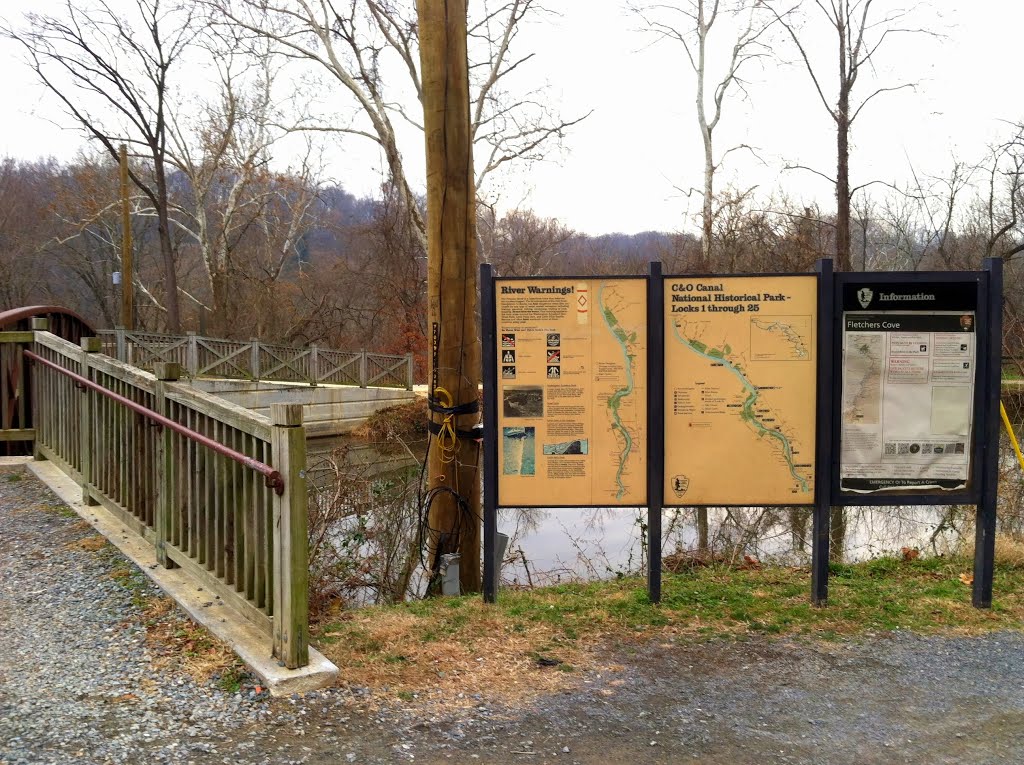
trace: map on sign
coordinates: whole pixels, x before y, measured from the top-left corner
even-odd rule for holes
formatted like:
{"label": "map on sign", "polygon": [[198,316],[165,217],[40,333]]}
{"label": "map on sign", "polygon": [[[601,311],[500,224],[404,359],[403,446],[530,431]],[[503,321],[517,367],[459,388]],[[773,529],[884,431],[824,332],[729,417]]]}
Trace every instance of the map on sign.
{"label": "map on sign", "polygon": [[[607,331],[621,352],[621,364],[607,364],[602,372],[595,375],[598,400],[604,402],[609,429],[615,440],[613,455],[615,465],[613,490],[616,500],[622,500],[629,492],[624,478],[638,447],[641,425],[637,404],[636,369],[638,354],[646,349],[640,347],[640,327],[646,323],[646,302],[637,303],[629,294],[614,283],[602,283],[598,289],[599,308]],[[644,480],[644,475],[629,471],[634,480]]]}
{"label": "map on sign", "polygon": [[848,338],[849,348],[845,361],[843,388],[843,422],[847,424],[878,425],[880,420],[882,393],[882,374],[884,359],[883,336],[879,334],[857,333],[849,333]]}
{"label": "map on sign", "polygon": [[750,318],[751,334],[750,346],[752,360],[802,360],[810,358],[809,338],[812,337],[809,316],[786,316],[770,319]]}
{"label": "map on sign", "polygon": [[666,504],[683,505],[805,504],[813,502],[816,370],[815,360],[816,282],[815,277],[703,277],[666,280],[665,380],[666,400]]}
{"label": "map on sign", "polygon": [[499,419],[499,504],[504,506],[613,505],[638,506],[646,503],[646,385],[647,325],[646,283],[643,279],[546,280],[530,279],[500,279],[496,281],[497,332]]}

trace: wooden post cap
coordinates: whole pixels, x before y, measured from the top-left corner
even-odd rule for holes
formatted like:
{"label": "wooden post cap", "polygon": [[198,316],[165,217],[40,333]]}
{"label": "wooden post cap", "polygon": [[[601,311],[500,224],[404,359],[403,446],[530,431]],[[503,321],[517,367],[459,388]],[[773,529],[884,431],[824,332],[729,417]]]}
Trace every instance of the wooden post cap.
{"label": "wooden post cap", "polygon": [[82,337],[80,340],[81,349],[89,353],[99,353],[102,349],[102,339],[99,337]]}
{"label": "wooden post cap", "polygon": [[281,403],[272,403],[270,407],[270,413],[272,424],[276,426],[294,427],[303,425],[303,407],[301,404]]}
{"label": "wooden post cap", "polygon": [[46,318],[36,317],[30,319],[30,327],[32,330],[43,331],[49,331],[49,320]]}
{"label": "wooden post cap", "polygon": [[154,371],[154,375],[158,380],[169,381],[175,381],[181,378],[181,365],[175,362],[155,362],[153,366]]}

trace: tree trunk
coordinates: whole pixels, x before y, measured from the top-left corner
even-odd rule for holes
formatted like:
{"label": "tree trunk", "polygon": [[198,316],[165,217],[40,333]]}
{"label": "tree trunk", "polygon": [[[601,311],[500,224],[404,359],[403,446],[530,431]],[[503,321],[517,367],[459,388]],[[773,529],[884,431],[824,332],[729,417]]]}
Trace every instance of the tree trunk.
{"label": "tree trunk", "polygon": [[[475,196],[470,127],[466,16],[466,0],[418,0],[427,171],[428,311],[432,337],[429,386],[433,400],[445,404],[443,390],[450,394],[454,406],[478,401],[480,349],[476,323],[477,272]],[[428,517],[431,533],[430,561],[436,572],[439,555],[457,550],[460,554],[460,582],[463,592],[478,592],[481,586],[480,549],[481,533],[479,447],[472,439],[460,434],[455,445],[432,434],[428,462],[428,492],[433,492]],[[455,432],[470,430],[479,420],[479,413],[454,416]],[[440,423],[445,415],[434,413],[431,421]]]}
{"label": "tree trunk", "polygon": [[168,211],[168,197],[164,164],[159,152],[154,151],[154,168],[158,199],[157,210],[159,243],[164,274],[168,331],[173,334],[180,334],[181,328],[175,258],[171,241]]}
{"label": "tree trunk", "polygon": [[704,555],[708,555],[710,547],[708,509],[705,507],[698,507],[696,511],[697,539],[698,552]]}
{"label": "tree trunk", "polygon": [[848,29],[841,20],[837,25],[839,44],[839,96],[835,118],[837,126],[837,164],[836,187],[837,209],[836,232],[836,265],[840,271],[852,271],[851,262],[850,209],[849,171],[849,137],[850,123],[849,102],[850,94],[853,84],[848,72],[846,54]]}
{"label": "tree trunk", "polygon": [[847,527],[846,526],[846,512],[844,507],[832,507],[830,510],[830,558],[833,562],[840,563],[844,562],[844,553]]}
{"label": "tree trunk", "polygon": [[[703,143],[705,163],[702,208],[702,237],[701,241],[702,261],[702,269],[709,272],[714,270],[712,262],[712,223],[713,201],[713,177],[714,173],[712,128],[707,119],[704,100],[706,69],[706,40],[708,29],[705,23],[705,10],[703,0],[699,0],[697,7],[698,62],[696,71],[697,79],[697,89],[696,100],[698,123]],[[705,532],[707,523],[705,509],[704,522]]]}
{"label": "tree trunk", "polygon": [[226,271],[218,269],[213,271],[210,275],[212,290],[212,319],[210,331],[213,336],[220,337],[228,337],[229,325],[228,294],[228,279]]}
{"label": "tree trunk", "polygon": [[848,114],[848,97],[841,97],[839,104],[839,118],[837,122],[837,176],[836,187],[837,209],[836,232],[836,256],[838,271],[852,271],[851,256],[849,167],[848,135],[849,131]]}
{"label": "tree trunk", "polygon": [[808,524],[812,514],[808,508],[796,506],[788,508],[789,523],[792,537],[792,547],[794,552],[802,552],[806,551]]}
{"label": "tree trunk", "polygon": [[705,167],[702,218],[702,254],[705,269],[710,272],[715,271],[715,266],[712,261],[713,211],[713,183],[714,167],[712,159],[712,142],[710,130],[704,130]]}

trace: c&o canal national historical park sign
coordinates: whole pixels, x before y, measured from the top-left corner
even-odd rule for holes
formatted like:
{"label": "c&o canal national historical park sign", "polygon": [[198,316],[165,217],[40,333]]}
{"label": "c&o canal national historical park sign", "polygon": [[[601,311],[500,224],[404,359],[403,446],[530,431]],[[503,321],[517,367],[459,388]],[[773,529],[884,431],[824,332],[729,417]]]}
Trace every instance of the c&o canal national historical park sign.
{"label": "c&o canal national historical park sign", "polygon": [[661,587],[661,518],[663,507],[813,506],[812,602],[826,604],[830,508],[835,505],[897,505],[976,504],[978,515],[973,603],[982,608],[991,604],[997,477],[1002,291],[1001,260],[987,259],[981,272],[833,273],[831,261],[819,261],[815,274],[662,275],[660,264],[652,263],[647,276],[500,278],[481,266],[484,379],[484,596],[490,602],[496,597],[498,572],[494,551],[498,507],[648,507],[648,594],[657,603]]}

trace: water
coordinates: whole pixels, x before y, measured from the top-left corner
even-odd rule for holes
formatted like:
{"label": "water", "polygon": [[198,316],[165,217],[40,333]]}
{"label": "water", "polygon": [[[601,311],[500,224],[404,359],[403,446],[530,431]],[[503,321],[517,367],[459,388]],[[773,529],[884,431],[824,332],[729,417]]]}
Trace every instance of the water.
{"label": "water", "polygon": [[[386,454],[347,438],[309,444],[309,476],[323,510],[333,501],[336,518],[326,538],[336,544],[338,557],[364,572],[374,587],[354,589],[352,600],[361,603],[378,602],[381,590],[393,593],[402,561],[413,555],[418,565],[419,554],[416,550],[418,461],[409,453]],[[501,575],[505,583],[540,586],[561,581],[601,579],[645,571],[646,510],[633,508],[590,508],[506,509],[499,510],[499,530],[511,537]],[[851,563],[900,552],[901,547],[918,548],[925,555],[949,553],[957,548],[964,531],[972,530],[973,508],[927,507],[847,508],[842,560]],[[767,564],[809,565],[811,552],[811,508],[709,508],[709,540],[716,557],[739,562],[747,555]],[[666,509],[663,514],[663,553],[694,552],[697,548],[695,509]],[[1014,501],[1003,501],[999,512],[1002,528],[1024,527]],[[408,589],[417,593],[423,590],[422,572],[417,565]]]}
{"label": "water", "polygon": [[[499,512],[499,531],[512,537],[502,572],[504,580],[519,584],[544,584],[575,579],[605,578],[642,571],[645,554],[642,539],[646,523],[646,509],[601,508],[597,509],[554,508],[550,509],[504,509]],[[729,559],[741,560],[745,554],[764,562],[788,565],[809,565],[811,552],[811,508],[708,508],[711,549]],[[947,506],[846,509],[847,524],[843,554],[844,562],[856,562],[899,552],[902,547],[917,548],[924,554],[950,553],[958,543],[965,518],[973,515],[973,508],[959,514],[950,528],[939,528],[947,514]],[[663,552],[667,555],[675,551],[695,551],[698,545],[693,509],[669,509],[663,513]]]}

